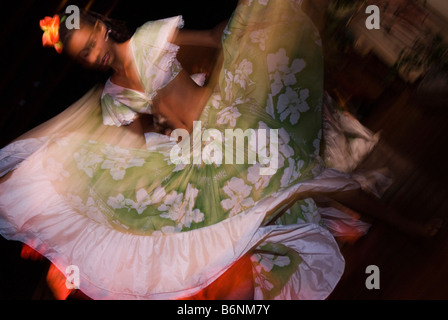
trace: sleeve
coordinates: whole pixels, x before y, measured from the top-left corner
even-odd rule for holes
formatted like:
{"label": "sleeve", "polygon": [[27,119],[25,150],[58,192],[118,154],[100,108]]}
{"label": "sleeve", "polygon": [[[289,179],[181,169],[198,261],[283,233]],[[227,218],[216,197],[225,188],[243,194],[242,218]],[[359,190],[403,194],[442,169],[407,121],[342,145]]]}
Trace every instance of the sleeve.
{"label": "sleeve", "polygon": [[146,45],[156,50],[170,50],[172,45],[176,48],[177,46],[172,44],[171,41],[176,32],[184,26],[184,22],[183,17],[180,15],[168,18],[151,21],[147,22],[137,29],[134,35],[134,39],[142,45]]}
{"label": "sleeve", "polygon": [[121,103],[117,100],[113,98],[110,94],[104,94],[101,98],[101,103],[103,119],[103,125],[116,126],[127,125],[131,124],[138,114],[127,106]]}
{"label": "sleeve", "polygon": [[149,98],[153,98],[157,91],[162,88],[174,78],[180,72],[182,68],[176,59],[179,48],[180,47],[170,42],[178,29],[183,27],[183,20],[181,15],[169,18],[147,22],[136,31],[131,41],[131,45],[135,61],[144,85],[147,91]]}

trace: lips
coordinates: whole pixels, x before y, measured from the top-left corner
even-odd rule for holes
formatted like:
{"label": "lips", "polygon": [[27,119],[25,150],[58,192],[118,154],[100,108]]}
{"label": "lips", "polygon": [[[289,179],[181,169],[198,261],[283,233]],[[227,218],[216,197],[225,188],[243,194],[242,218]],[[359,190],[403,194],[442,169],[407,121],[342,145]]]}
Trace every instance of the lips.
{"label": "lips", "polygon": [[102,65],[105,66],[108,64],[110,57],[110,56],[107,52],[102,59],[101,62]]}

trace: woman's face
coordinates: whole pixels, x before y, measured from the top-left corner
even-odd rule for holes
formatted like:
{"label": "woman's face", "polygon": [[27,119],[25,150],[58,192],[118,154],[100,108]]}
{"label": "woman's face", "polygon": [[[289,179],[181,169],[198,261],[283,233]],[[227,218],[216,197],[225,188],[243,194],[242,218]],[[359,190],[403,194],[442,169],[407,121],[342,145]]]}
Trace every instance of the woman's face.
{"label": "woman's face", "polygon": [[89,68],[101,70],[107,70],[111,67],[114,57],[112,44],[112,40],[108,38],[107,28],[103,23],[97,22],[96,26],[86,25],[82,26],[80,29],[74,30],[72,35],[68,43],[65,47],[66,52],[77,61],[78,61],[86,67]]}

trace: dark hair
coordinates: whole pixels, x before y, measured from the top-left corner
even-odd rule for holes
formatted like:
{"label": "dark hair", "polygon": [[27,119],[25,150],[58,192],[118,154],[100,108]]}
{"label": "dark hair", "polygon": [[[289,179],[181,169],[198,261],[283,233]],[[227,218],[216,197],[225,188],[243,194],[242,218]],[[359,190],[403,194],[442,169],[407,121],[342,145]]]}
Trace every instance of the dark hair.
{"label": "dark hair", "polygon": [[[89,11],[81,9],[80,12],[80,27],[87,25],[94,26],[98,20],[104,23],[108,30],[110,31],[109,36],[111,39],[118,43],[122,43],[128,40],[132,37],[132,34],[126,23],[126,22],[110,18],[98,13],[93,11]],[[59,32],[60,40],[63,44],[63,45],[67,45],[75,29],[68,29],[65,23],[61,23],[59,28]],[[62,18],[66,13],[62,13],[58,15]]]}

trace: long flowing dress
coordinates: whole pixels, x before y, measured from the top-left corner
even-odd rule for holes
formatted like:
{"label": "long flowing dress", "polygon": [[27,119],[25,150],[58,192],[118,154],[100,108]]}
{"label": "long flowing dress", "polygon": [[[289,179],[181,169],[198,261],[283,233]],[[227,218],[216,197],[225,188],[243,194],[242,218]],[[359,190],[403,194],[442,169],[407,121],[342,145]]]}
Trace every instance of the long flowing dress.
{"label": "long flowing dress", "polygon": [[[175,59],[176,48],[166,40],[168,34],[180,26],[180,16],[146,24],[136,32],[131,41],[135,65],[147,90],[145,94],[109,84],[94,88],[78,101],[56,117],[20,137],[0,151],[0,172],[4,176],[0,185],[0,232],[5,238],[22,241],[48,258],[64,275],[68,266],[77,266],[80,273],[80,290],[93,299],[177,299],[192,296],[208,286],[242,257],[251,257],[255,299],[324,299],[332,292],[344,270],[344,261],[333,235],[344,232],[335,220],[323,219],[322,212],[331,217],[335,211],[319,209],[313,199],[301,199],[301,195],[310,190],[326,192],[356,189],[361,185],[345,168],[330,168],[332,146],[337,139],[324,131],[322,105],[331,104],[323,91],[323,64],[321,43],[317,30],[301,9],[301,0],[245,0],[238,4],[223,34],[223,62],[217,84],[203,111],[191,137],[192,146],[188,152],[187,138],[178,143],[164,135],[148,133],[145,139],[123,125],[131,122],[137,112],[150,113],[152,97],[167,82],[166,73],[172,75],[179,66]],[[376,137],[361,127],[360,145],[372,147]],[[246,134],[246,144],[234,141],[232,134]],[[360,222],[354,229],[366,231]],[[330,137],[325,146],[323,136]],[[163,77],[155,69],[164,70]]]}

